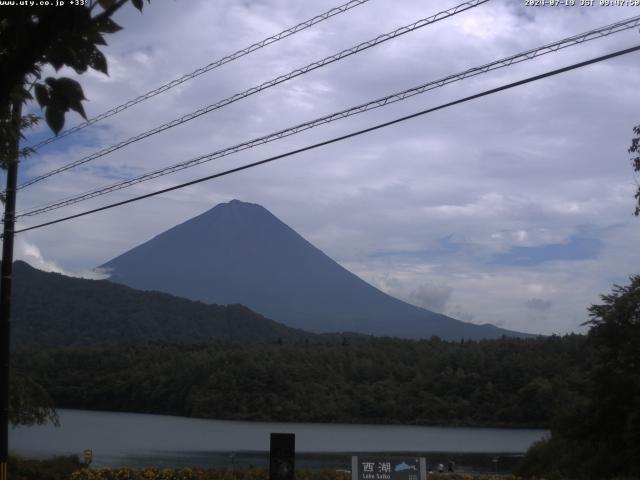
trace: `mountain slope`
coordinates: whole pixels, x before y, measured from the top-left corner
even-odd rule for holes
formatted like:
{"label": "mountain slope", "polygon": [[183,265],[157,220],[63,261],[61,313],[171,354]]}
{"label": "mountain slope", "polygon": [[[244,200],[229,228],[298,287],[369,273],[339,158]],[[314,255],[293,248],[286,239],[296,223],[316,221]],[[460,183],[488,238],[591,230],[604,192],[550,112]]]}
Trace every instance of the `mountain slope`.
{"label": "mountain slope", "polygon": [[409,338],[423,338],[437,335],[445,339],[475,339],[522,335],[489,325],[470,324],[405,303],[380,291],[345,269],[316,248],[261,206],[235,200],[222,204],[165,232],[100,266],[111,272],[110,280],[140,289],[164,291],[179,296],[209,303],[226,304],[242,304],[262,314],[291,326],[316,332],[351,331],[376,335],[388,335]]}
{"label": "mountain slope", "polygon": [[12,310],[12,345],[17,350],[66,347],[130,344],[157,340],[162,341],[200,343],[212,339],[245,343],[266,343],[281,340],[287,343],[307,341],[314,343],[329,341],[340,342],[342,335],[320,336],[294,329],[265,318],[241,305],[218,306],[201,303],[158,292],[144,292],[110,282],[82,279],[37,270],[22,262],[15,262]]}

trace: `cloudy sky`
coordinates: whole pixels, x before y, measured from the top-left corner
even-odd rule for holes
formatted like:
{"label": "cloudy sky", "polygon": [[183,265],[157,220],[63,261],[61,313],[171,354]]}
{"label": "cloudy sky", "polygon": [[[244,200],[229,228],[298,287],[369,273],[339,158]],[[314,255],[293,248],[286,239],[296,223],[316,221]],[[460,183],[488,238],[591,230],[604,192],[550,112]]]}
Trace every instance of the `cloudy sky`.
{"label": "cloudy sky", "polygon": [[[587,306],[639,270],[640,220],[632,216],[636,183],[627,151],[638,116],[639,52],[470,102],[261,167],[109,211],[18,235],[16,255],[41,268],[82,274],[172,226],[233,198],[259,203],[345,267],[386,292],[417,305],[476,323],[490,323],[521,331],[541,333],[583,332]],[[640,7],[529,7],[522,1],[493,0],[483,5],[302,76],[19,192],[18,210],[32,207],[228,146],[638,14]],[[142,15],[129,6],[116,16],[124,30],[108,38],[109,78],[93,71],[81,77],[91,116],[340,4],[336,1],[246,0],[154,0]],[[46,148],[20,166],[22,181],[361,42],[456,5],[458,1],[372,0],[354,9],[218,69]],[[127,198],[321,141],[513,81],[640,43],[637,28],[440,88],[400,103],[337,122],[81,204],[21,221],[21,228]],[[32,141],[46,137],[45,127],[30,133]],[[75,114],[67,117],[68,127],[81,121]]]}

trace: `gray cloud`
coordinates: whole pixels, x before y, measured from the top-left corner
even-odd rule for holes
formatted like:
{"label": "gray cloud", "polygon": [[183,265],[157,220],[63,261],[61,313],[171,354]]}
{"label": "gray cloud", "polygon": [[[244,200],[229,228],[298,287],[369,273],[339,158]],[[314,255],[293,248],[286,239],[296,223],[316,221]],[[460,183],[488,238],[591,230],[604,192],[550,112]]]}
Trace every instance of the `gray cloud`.
{"label": "gray cloud", "polygon": [[[450,316],[459,320],[467,322],[474,322],[475,316],[473,313],[466,311],[459,305],[455,305],[446,313]],[[495,325],[501,327],[505,325],[503,320],[498,319],[492,322]]]}
{"label": "gray cloud", "polygon": [[546,300],[538,298],[532,298],[526,301],[526,306],[527,308],[536,312],[544,312],[548,311],[551,307],[553,302],[550,300]]}
{"label": "gray cloud", "polygon": [[445,311],[450,300],[453,289],[451,286],[428,282],[422,284],[410,293],[408,297],[409,301],[414,304],[436,312],[441,313]]}

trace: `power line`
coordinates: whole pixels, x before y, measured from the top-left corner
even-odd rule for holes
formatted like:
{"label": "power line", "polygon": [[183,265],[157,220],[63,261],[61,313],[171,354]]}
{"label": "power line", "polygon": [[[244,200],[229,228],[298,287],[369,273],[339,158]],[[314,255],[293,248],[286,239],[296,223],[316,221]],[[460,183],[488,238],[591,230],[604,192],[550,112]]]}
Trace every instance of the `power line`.
{"label": "power line", "polygon": [[189,121],[286,81],[360,52],[405,34],[447,18],[485,3],[490,0],[471,0],[454,7],[382,35],[330,56],[297,69],[227,98],[178,118],[89,155],[27,181],[18,186],[18,189],[24,188],[57,174],[109,154],[126,146]]}
{"label": "power line", "polygon": [[229,147],[132,178],[93,190],[45,204],[19,213],[16,218],[33,216],[74,204],[169,174],[283,138],[290,136],[317,126],[385,106],[460,80],[525,61],[571,46],[626,30],[640,25],[640,15],[576,35],[533,49],[528,50],[478,67],[474,67],[459,73],[451,75],[399,92],[291,127]]}
{"label": "power line", "polygon": [[194,78],[240,58],[328,19],[365,3],[371,0],[352,0],[344,4],[333,8],[323,13],[235,52],[206,65],[143,94],[83,122],[58,134],[44,140],[29,147],[34,150],[38,150],[44,146],[81,130],[102,120],[117,114],[135,105],[171,89]]}
{"label": "power line", "polygon": [[348,139],[440,110],[469,101],[559,74],[640,50],[640,44],[633,47],[618,51],[527,78],[491,89],[409,115],[405,116],[364,129],[291,151],[265,159],[177,185],[126,200],[114,203],[101,207],[18,230],[14,233],[20,233],[59,223],[145,199],[165,193],[248,169],[307,151]]}

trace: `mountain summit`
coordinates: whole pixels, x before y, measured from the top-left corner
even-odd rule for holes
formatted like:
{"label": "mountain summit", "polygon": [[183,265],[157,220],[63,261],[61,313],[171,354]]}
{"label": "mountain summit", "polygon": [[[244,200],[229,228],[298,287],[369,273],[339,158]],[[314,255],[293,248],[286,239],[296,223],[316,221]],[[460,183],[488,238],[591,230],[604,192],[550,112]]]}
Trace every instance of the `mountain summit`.
{"label": "mountain summit", "polygon": [[523,335],[489,325],[477,325],[464,322],[405,303],[382,292],[339,265],[260,205],[233,200],[228,203],[220,204],[208,211],[166,231],[101,266],[111,272],[110,280],[143,290],[156,290],[207,303],[228,304],[242,304],[268,317],[291,326],[315,332],[350,331],[376,335],[385,335],[409,338],[426,338],[437,335],[444,339],[475,339]]}

